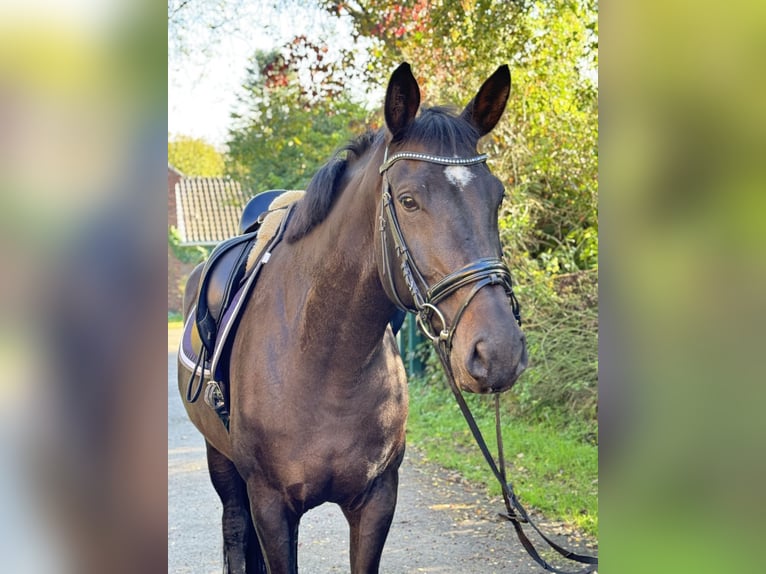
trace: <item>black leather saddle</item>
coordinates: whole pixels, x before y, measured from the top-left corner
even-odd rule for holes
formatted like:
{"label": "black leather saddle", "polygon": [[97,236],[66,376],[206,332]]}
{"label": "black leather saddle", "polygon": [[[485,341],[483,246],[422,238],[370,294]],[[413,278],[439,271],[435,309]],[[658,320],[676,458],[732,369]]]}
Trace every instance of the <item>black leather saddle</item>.
{"label": "black leather saddle", "polygon": [[208,357],[212,357],[216,339],[222,316],[245,278],[248,255],[257,237],[257,232],[270,205],[275,198],[282,194],[286,190],[272,190],[255,195],[246,205],[241,216],[239,228],[240,235],[221,242],[214,248],[204,266],[199,283],[195,321],[199,335]]}
{"label": "black leather saddle", "polygon": [[267,213],[272,202],[278,197],[287,191],[283,189],[262,192],[250,199],[243,209],[240,220],[239,233],[241,235],[257,230],[263,220],[263,218]]}

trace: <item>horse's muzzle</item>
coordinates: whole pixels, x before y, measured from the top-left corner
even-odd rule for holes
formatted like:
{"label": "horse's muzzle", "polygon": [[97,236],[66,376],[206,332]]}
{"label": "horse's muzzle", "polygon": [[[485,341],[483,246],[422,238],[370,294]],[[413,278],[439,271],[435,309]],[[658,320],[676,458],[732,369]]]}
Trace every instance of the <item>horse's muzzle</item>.
{"label": "horse's muzzle", "polygon": [[457,330],[451,360],[456,379],[460,387],[469,392],[484,394],[502,392],[511,388],[528,365],[528,356],[525,336],[516,322],[504,298],[499,299],[488,292],[486,297],[478,297],[466,314],[464,321]]}
{"label": "horse's muzzle", "polygon": [[479,340],[474,346],[465,362],[464,369],[466,377],[459,377],[460,386],[467,391],[481,394],[502,392],[510,389],[527,367],[528,358],[524,334],[520,334],[518,340],[509,348],[505,345],[492,344],[483,339]]}

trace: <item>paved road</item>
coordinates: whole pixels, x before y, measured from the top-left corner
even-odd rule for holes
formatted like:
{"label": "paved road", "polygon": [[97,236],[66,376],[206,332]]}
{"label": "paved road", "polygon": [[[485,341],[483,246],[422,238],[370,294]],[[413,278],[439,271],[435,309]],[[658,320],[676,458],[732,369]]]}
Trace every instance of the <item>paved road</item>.
{"label": "paved road", "polygon": [[[544,572],[531,561],[516,539],[511,525],[497,520],[497,512],[503,508],[501,499],[493,500],[455,479],[454,475],[427,462],[410,447],[401,468],[398,506],[382,559],[381,572],[392,574],[430,573],[490,574],[495,573],[540,574]],[[203,439],[187,418],[176,387],[175,338],[169,336],[168,370],[168,572],[174,574],[219,574],[222,568],[220,522],[221,505],[208,479]],[[348,572],[348,529],[342,513],[335,505],[324,505],[305,514],[301,522],[299,546],[299,564],[302,572],[317,574]],[[556,541],[572,548],[577,543],[562,536],[556,536]],[[542,522],[547,532],[556,532],[557,526]]]}

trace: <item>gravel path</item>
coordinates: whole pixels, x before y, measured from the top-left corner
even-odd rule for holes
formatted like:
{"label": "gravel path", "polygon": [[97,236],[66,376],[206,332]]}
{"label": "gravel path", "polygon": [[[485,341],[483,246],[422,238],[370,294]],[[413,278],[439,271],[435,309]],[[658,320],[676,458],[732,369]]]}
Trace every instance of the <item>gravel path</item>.
{"label": "gravel path", "polygon": [[[497,519],[497,513],[503,509],[502,499],[491,500],[483,493],[462,482],[453,474],[428,462],[410,447],[400,470],[399,500],[396,513],[383,555],[381,572],[394,574],[432,573],[489,574],[493,573],[538,574],[545,572],[532,562],[517,540],[510,524]],[[188,420],[176,387],[175,341],[169,336],[168,372],[168,572],[175,574],[219,574],[222,568],[220,522],[221,505],[209,481],[202,437]],[[302,518],[299,545],[299,564],[302,572],[316,574],[348,572],[348,528],[340,509],[328,503],[311,511]],[[557,535],[556,541],[574,550],[583,550],[582,542],[572,536]],[[563,528],[537,518],[546,533],[562,534]],[[565,564],[570,569],[578,569],[576,564]]]}

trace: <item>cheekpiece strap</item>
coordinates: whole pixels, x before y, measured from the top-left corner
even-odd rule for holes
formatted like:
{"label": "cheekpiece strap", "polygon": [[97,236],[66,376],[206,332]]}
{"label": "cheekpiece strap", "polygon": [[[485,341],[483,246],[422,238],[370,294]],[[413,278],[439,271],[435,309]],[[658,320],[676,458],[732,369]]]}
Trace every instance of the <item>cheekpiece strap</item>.
{"label": "cheekpiece strap", "polygon": [[[443,165],[452,166],[459,166],[472,165],[485,162],[488,158],[488,154],[483,154],[470,158],[445,157],[415,152],[399,152],[386,159],[379,169],[379,172],[382,174],[392,166],[395,162],[403,159],[421,161]],[[388,148],[386,148],[386,158],[388,153]]]}

